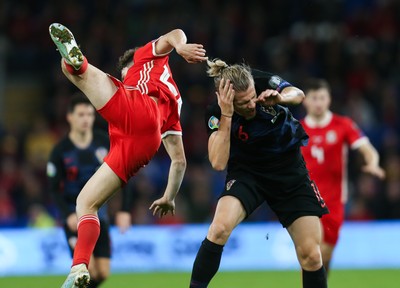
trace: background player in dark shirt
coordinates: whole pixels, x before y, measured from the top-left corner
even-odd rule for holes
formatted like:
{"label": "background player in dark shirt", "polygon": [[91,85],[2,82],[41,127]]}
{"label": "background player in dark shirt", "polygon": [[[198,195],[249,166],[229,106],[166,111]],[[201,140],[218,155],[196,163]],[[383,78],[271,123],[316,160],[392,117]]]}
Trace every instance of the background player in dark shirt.
{"label": "background player in dark shirt", "polygon": [[276,214],[279,220],[289,233],[295,245],[297,256],[303,272],[303,287],[327,288],[326,272],[322,264],[320,247],[321,233],[319,218],[328,211],[314,183],[310,180],[299,147],[305,145],[308,137],[299,123],[287,108],[278,104],[286,105],[299,104],[304,100],[304,93],[279,77],[268,73],[252,70],[244,65],[228,65],[220,60],[208,61],[208,75],[214,78],[218,102],[210,106],[207,112],[206,121],[210,136],[208,144],[209,159],[214,169],[222,171],[227,167],[227,175],[225,188],[218,202],[215,214],[207,235],[198,252],[193,268],[190,287],[205,288],[218,270],[223,248],[233,229],[265,201]]}
{"label": "background player in dark shirt", "polygon": [[[93,126],[95,118],[95,109],[88,99],[83,94],[79,94],[71,98],[67,112],[67,120],[70,126],[70,131],[54,148],[51,154],[47,167],[47,171],[50,188],[64,222],[64,229],[72,256],[77,238],[77,225],[78,219],[75,211],[76,205],[76,199],[82,188],[103,162],[103,158],[107,155],[109,148],[109,144],[108,135],[100,131],[93,131]],[[101,224],[101,231],[93,253],[89,268],[92,277],[89,287],[96,287],[108,277],[110,269],[110,260],[111,252],[109,230],[109,222],[107,210],[107,204],[100,209],[98,214]]]}

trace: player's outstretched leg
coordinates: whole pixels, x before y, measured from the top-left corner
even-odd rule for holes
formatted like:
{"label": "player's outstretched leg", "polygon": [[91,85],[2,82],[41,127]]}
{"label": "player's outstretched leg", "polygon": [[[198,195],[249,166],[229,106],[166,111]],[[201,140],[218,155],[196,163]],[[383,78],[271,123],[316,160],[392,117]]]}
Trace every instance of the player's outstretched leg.
{"label": "player's outstretched leg", "polygon": [[64,74],[71,82],[87,96],[96,109],[100,109],[108,102],[118,89],[117,85],[113,81],[107,74],[90,64],[78,46],[72,33],[70,30],[61,24],[57,23],[54,23],[49,26],[49,33],[58,50],[62,57],[61,63],[61,67]]}
{"label": "player's outstretched leg", "polygon": [[61,287],[62,288],[84,288],[88,287],[90,279],[90,276],[87,268],[85,264],[80,264],[72,267],[70,272],[67,278]]}
{"label": "player's outstretched leg", "polygon": [[73,35],[71,31],[67,28],[61,24],[57,23],[54,23],[49,26],[49,32],[52,39],[61,55],[65,60],[67,64],[71,65],[75,70],[79,70],[84,62],[84,57],[80,49],[77,44]]}

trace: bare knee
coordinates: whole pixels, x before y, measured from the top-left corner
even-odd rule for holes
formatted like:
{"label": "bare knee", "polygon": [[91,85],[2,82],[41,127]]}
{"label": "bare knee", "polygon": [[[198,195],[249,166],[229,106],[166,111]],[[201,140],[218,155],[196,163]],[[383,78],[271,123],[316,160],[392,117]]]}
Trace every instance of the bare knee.
{"label": "bare knee", "polygon": [[322,265],[322,260],[321,253],[319,245],[315,244],[302,244],[304,245],[299,245],[296,249],[299,262],[301,266],[304,270],[311,271],[315,271],[319,269]]}
{"label": "bare knee", "polygon": [[99,205],[98,206],[96,202],[89,200],[93,198],[89,197],[88,197],[85,195],[86,194],[81,192],[78,196],[76,202],[76,210],[78,217],[81,217],[82,215],[89,214],[96,214],[99,208],[100,208]]}
{"label": "bare knee", "polygon": [[219,222],[213,222],[210,227],[208,233],[207,238],[212,242],[220,245],[224,245],[227,241],[232,231],[231,227],[225,223]]}

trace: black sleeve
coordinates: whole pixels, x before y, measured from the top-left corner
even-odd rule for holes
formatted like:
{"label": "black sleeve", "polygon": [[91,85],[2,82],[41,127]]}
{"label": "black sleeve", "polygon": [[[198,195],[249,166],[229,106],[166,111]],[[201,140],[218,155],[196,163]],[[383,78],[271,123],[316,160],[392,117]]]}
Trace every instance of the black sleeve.
{"label": "black sleeve", "polygon": [[62,159],[62,150],[61,145],[56,145],[51,153],[49,160],[47,164],[47,170],[48,188],[60,212],[62,217],[65,219],[71,214],[68,208],[68,206],[63,197],[63,192],[61,188],[62,182],[64,178],[65,171]]}
{"label": "black sleeve", "polygon": [[255,69],[252,69],[251,72],[253,76],[257,95],[261,95],[260,94],[267,89],[273,89],[279,91],[277,92],[281,92],[284,88],[293,86],[288,82],[280,77],[280,76],[267,72]]}

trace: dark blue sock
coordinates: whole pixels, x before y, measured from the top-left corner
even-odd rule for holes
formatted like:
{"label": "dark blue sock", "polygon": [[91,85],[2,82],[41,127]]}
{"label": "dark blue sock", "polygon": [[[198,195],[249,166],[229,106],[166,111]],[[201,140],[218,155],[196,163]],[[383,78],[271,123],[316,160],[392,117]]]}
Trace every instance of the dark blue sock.
{"label": "dark blue sock", "polygon": [[86,287],[89,288],[97,288],[99,286],[100,282],[98,282],[95,280],[91,279],[88,286]]}
{"label": "dark blue sock", "polygon": [[193,267],[190,285],[190,288],[206,288],[213,277],[217,272],[219,268],[221,258],[224,245],[219,245],[212,242],[205,238],[197,254]]}
{"label": "dark blue sock", "polygon": [[326,272],[324,266],[322,266],[319,270],[315,271],[310,271],[302,270],[302,274],[303,288],[327,288],[327,277]]}

